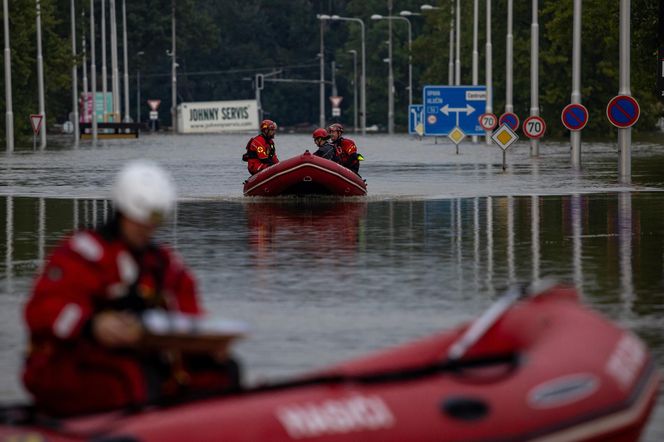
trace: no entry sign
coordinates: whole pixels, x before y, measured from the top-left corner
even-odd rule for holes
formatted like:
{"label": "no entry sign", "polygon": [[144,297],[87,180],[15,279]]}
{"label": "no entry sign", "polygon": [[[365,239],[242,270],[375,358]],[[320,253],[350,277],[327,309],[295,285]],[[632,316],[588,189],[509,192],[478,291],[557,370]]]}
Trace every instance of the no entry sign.
{"label": "no entry sign", "polygon": [[537,139],[541,138],[544,134],[546,130],[546,126],[545,122],[542,117],[536,116],[530,116],[524,120],[523,125],[523,131],[525,135],[529,138],[533,139]]}
{"label": "no entry sign", "polygon": [[497,125],[498,121],[496,116],[492,113],[485,113],[479,116],[479,122],[482,128],[486,130],[493,130]]}
{"label": "no entry sign", "polygon": [[571,131],[578,131],[583,129],[588,124],[589,115],[586,107],[580,104],[573,104],[566,105],[561,114],[561,119],[564,126]]}
{"label": "no entry sign", "polygon": [[626,95],[618,95],[610,100],[607,106],[606,112],[609,120],[613,125],[619,128],[624,128],[631,127],[638,119],[640,115],[640,108],[637,101],[633,97]]}

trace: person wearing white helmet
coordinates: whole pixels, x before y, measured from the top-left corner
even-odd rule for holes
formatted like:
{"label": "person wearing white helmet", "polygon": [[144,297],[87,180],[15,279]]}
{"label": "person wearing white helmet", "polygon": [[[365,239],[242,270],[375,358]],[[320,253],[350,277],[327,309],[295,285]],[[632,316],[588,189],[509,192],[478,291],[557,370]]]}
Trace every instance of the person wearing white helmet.
{"label": "person wearing white helmet", "polygon": [[239,371],[236,363],[228,357],[225,347],[205,354],[183,354],[168,348],[146,351],[142,346],[144,330],[139,316],[146,310],[165,310],[197,315],[202,314],[193,277],[174,252],[152,240],[156,229],[173,209],[176,203],[175,187],[169,175],[155,163],[143,160],[130,162],[118,173],[111,192],[114,210],[111,220],[98,229],[85,229],[74,233],[55,249],[38,277],[25,309],[25,318],[30,337],[29,348],[22,379],[39,410],[56,416],[68,416],[150,403],[169,395],[194,389],[212,389],[235,388],[239,383]]}

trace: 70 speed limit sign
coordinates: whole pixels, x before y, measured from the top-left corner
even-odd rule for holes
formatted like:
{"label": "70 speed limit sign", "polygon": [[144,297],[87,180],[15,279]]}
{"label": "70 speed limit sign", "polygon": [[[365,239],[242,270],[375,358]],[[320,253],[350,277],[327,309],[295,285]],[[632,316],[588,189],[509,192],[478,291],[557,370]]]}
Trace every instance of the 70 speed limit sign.
{"label": "70 speed limit sign", "polygon": [[480,115],[478,119],[480,124],[483,129],[488,131],[493,130],[496,126],[498,122],[497,116],[492,113],[485,113],[481,115]]}
{"label": "70 speed limit sign", "polygon": [[546,130],[546,126],[545,122],[541,117],[537,116],[530,116],[524,120],[523,125],[523,131],[525,135],[529,138],[533,139],[537,139],[541,138],[544,134]]}

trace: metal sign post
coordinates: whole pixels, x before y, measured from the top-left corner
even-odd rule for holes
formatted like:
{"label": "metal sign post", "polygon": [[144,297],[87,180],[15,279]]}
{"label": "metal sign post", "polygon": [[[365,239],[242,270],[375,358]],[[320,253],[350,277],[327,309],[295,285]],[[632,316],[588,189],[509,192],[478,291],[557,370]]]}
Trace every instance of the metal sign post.
{"label": "metal sign post", "polygon": [[30,120],[33,131],[33,150],[36,150],[36,138],[40,133],[43,116],[42,114],[31,114],[30,116]]}

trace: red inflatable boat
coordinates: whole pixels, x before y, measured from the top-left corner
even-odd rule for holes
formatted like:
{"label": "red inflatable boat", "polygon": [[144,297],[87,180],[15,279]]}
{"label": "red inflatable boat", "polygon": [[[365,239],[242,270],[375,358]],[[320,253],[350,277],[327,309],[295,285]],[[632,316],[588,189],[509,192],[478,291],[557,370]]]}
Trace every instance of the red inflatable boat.
{"label": "red inflatable boat", "polygon": [[303,154],[280,162],[250,177],[244,184],[244,196],[253,196],[309,195],[314,194],[345,196],[362,196],[367,194],[366,182],[358,175],[352,171],[332,161],[313,155],[307,150]]}
{"label": "red inflatable boat", "polygon": [[456,329],[287,382],[254,388],[240,393],[136,411],[65,420],[43,419],[33,413],[5,412],[5,424],[0,427],[0,440],[66,441],[71,440],[128,441],[373,441],[377,442],[430,441],[637,441],[656,399],[660,378],[648,350],[636,336],[580,305],[574,290],[556,286],[524,298],[522,292],[510,291],[475,321]]}

